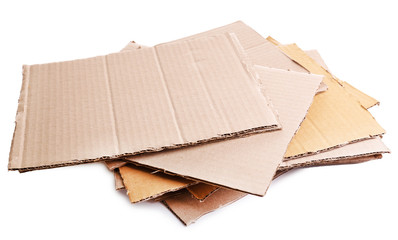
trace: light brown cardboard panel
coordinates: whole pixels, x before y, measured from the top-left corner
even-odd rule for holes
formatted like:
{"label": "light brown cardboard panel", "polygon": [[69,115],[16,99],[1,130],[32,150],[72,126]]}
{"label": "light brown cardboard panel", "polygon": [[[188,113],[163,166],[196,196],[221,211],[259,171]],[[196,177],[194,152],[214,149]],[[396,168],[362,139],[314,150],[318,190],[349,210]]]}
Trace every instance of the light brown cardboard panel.
{"label": "light brown cardboard panel", "polygon": [[284,157],[295,157],[304,155],[308,153],[313,153],[360,139],[364,139],[382,134],[386,131],[378,124],[370,113],[360,105],[360,104],[355,98],[345,91],[343,87],[333,78],[333,76],[295,45],[278,45],[281,50],[312,73],[321,74],[325,76],[324,81],[328,86],[328,91],[316,96],[305,120],[299,130],[294,137]]}
{"label": "light brown cardboard panel", "polygon": [[219,189],[219,187],[212,185],[203,183],[200,183],[187,187],[187,189],[192,195],[192,196],[201,201],[204,201],[206,198]]}
{"label": "light brown cardboard panel", "polygon": [[[246,196],[246,194],[238,191],[227,189],[220,188],[220,189],[209,196],[205,201],[201,201],[191,196],[191,194],[187,192],[171,197],[164,199],[163,202],[169,210],[173,212],[185,225],[189,225],[195,222],[201,217],[206,214],[228,205]],[[358,163],[381,158],[381,154],[377,154],[372,156],[360,157],[349,159],[344,160],[346,161],[341,161],[337,164]],[[289,171],[289,168],[284,170],[279,170],[275,176],[275,178]],[[325,165],[330,165],[330,163],[325,163]],[[318,163],[321,165],[323,163]]]}
{"label": "light brown cardboard panel", "polygon": [[228,34],[158,45],[151,48],[144,48],[139,51],[129,51],[81,60],[28,66],[24,67],[23,83],[16,121],[16,128],[10,155],[9,169],[35,169],[69,165],[146,152],[160,151],[166,148],[176,148],[217,139],[222,139],[248,133],[272,130],[278,128],[279,124],[269,104],[259,89],[250,64],[244,62],[229,36]]}
{"label": "light brown cardboard panel", "polygon": [[[372,97],[364,93],[346,82],[340,81],[340,83],[344,88],[347,92],[354,96],[361,104],[361,105],[367,109],[374,106],[379,104],[379,101]],[[321,56],[318,51],[314,50],[308,50],[310,51],[305,51],[306,54],[313,59],[326,70],[330,73],[330,71],[325,63],[321,57]]]}
{"label": "light brown cardboard panel", "polygon": [[264,195],[271,181],[292,137],[302,121],[311,103],[321,81],[322,76],[263,67],[256,67],[262,85],[266,90],[279,114],[279,119],[283,129],[279,131],[253,135],[248,137],[200,145],[182,149],[169,151],[127,158],[125,159],[142,165],[165,170],[172,173],[202,181],[259,195]]}
{"label": "light brown cardboard panel", "polygon": [[157,172],[153,170],[135,166],[130,165],[119,168],[120,174],[123,180],[124,185],[130,200],[132,203],[136,203],[158,197],[165,193],[172,191],[176,191],[183,188],[195,183],[195,182],[180,177],[168,175],[161,172]]}
{"label": "light brown cardboard panel", "polygon": [[217,209],[223,207],[236,201],[245,196],[247,194],[237,191],[224,189],[220,189],[213,194],[204,201],[202,202],[191,196],[190,192],[186,192],[182,194],[165,199],[163,202],[185,225],[189,225],[194,222],[199,218],[204,215]]}

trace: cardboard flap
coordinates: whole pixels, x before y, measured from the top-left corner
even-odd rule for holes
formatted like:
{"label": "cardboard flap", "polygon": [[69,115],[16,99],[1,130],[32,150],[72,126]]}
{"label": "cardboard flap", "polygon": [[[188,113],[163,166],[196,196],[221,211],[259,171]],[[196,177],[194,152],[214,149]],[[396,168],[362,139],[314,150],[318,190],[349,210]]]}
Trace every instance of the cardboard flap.
{"label": "cardboard flap", "polygon": [[16,121],[16,129],[10,155],[9,169],[35,169],[55,167],[115,158],[125,155],[132,155],[197,144],[213,140],[229,138],[281,128],[269,104],[257,85],[257,80],[250,64],[245,61],[227,34],[213,36],[165,44],[136,51],[128,51],[74,61],[25,66],[23,84]]}
{"label": "cardboard flap", "polygon": [[249,137],[217,142],[181,149],[177,151],[166,151],[159,154],[151,154],[127,158],[125,159],[146,166],[164,170],[168,172],[197,180],[243,191],[258,195],[264,195],[275,173],[278,166],[282,160],[288,144],[304,118],[322,79],[322,76],[288,71],[257,66],[256,69],[263,87],[272,101],[275,108],[278,112],[283,129],[279,131],[253,135]]}
{"label": "cardboard flap", "polygon": [[187,189],[192,195],[192,196],[201,201],[203,201],[213,193],[219,189],[219,187],[212,185],[203,183],[200,183],[187,187]]}

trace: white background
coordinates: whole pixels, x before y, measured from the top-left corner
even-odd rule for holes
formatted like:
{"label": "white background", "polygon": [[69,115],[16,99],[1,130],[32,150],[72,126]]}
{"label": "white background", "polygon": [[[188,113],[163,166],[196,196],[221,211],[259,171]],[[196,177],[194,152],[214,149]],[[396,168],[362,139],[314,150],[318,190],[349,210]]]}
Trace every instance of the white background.
{"label": "white background", "polygon": [[[131,1],[89,2],[68,0],[61,4],[56,1],[0,1],[0,95],[1,99],[0,140],[0,239],[138,239],[167,238],[188,239],[261,237],[267,239],[398,239],[398,173],[398,165],[396,157],[397,120],[397,67],[398,43],[397,28],[398,18],[396,1],[290,1],[194,1]],[[7,171],[8,155],[14,128],[14,122],[22,76],[21,71],[22,64],[32,64],[83,58],[119,51],[128,41],[134,40],[147,46],[176,39],[233,22],[241,19],[264,36],[270,35],[283,43],[297,42],[302,49],[317,49],[335,75],[379,100],[382,104],[370,110],[387,132],[383,140],[394,152],[381,160],[355,165],[321,167],[297,170],[283,176],[274,181],[265,197],[247,197],[227,207],[207,215],[187,228],[161,204],[147,203],[131,205],[124,193],[114,191],[113,175],[100,163],[32,172],[23,174]]]}

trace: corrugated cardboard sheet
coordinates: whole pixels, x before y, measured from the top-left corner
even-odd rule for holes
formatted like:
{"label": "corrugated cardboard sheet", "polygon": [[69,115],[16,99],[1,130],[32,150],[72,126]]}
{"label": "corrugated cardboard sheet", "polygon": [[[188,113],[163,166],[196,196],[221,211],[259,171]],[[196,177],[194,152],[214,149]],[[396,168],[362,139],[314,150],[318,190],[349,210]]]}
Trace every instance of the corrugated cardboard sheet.
{"label": "corrugated cardboard sheet", "polygon": [[142,165],[157,168],[186,177],[258,195],[264,195],[275,173],[278,166],[282,160],[288,144],[304,118],[322,79],[321,76],[256,66],[262,86],[265,89],[279,115],[279,117],[283,130],[253,135],[249,137],[211,143],[193,147],[181,149],[177,151],[167,151],[160,153],[148,154],[128,159]]}
{"label": "corrugated cardboard sheet", "polygon": [[[333,79],[329,79],[332,88],[331,90],[328,83],[329,90],[324,93],[317,95],[314,100],[315,107],[311,106],[307,116],[310,120],[305,119],[293,143],[289,145],[287,157],[295,157],[308,154],[314,152],[323,151],[355,141],[384,133],[384,131],[373,118],[359,103],[353,96],[346,92],[344,88]],[[225,150],[220,152],[214,144],[209,144],[204,147],[200,148],[193,147],[188,151],[177,153],[170,153],[158,155],[154,154],[148,157],[127,158],[127,160],[155,168],[164,169],[169,172],[222,185],[214,180],[225,180],[224,174],[229,175],[223,171],[217,172],[206,170],[209,169],[214,169],[214,162],[219,161],[225,163],[218,168],[223,169],[227,163],[230,167],[228,153],[224,154]],[[254,31],[241,22],[239,22],[195,36],[205,36],[220,32],[230,31],[234,33],[240,41],[248,56],[254,64],[268,65],[274,67],[306,72],[306,70],[290,59],[272,43],[266,40]],[[217,155],[217,159],[209,160],[213,165],[204,165],[202,170],[198,164],[192,164],[196,166],[195,170],[189,169],[181,163],[185,162],[187,166],[192,165],[186,161],[207,162],[204,158],[211,158]],[[250,154],[245,154],[241,159],[247,159],[255,155],[253,149],[250,149]],[[320,71],[330,78],[330,74],[326,72]],[[230,177],[238,175],[231,172]],[[328,97],[319,97],[327,93]],[[265,158],[272,156],[272,154],[268,154]],[[240,156],[245,151],[241,150]],[[217,151],[219,154],[213,153]]]}
{"label": "corrugated cardboard sheet", "polygon": [[244,58],[227,33],[219,35],[159,45],[155,47],[80,60],[47,64],[24,66],[22,87],[16,119],[16,127],[10,155],[9,170],[29,170],[76,164],[135,154],[185,146],[257,132],[279,129],[279,124],[266,98],[260,91],[253,68]]}
{"label": "corrugated cardboard sheet", "polygon": [[[375,154],[385,153],[389,151],[379,138],[376,138],[348,144],[335,149],[309,156],[298,158],[292,160],[286,159],[281,164],[278,169],[277,176],[284,170],[282,170],[305,166],[311,166],[331,164],[340,164],[356,162],[356,158],[360,156],[367,156]],[[219,188],[212,185],[201,183],[187,188],[190,193],[199,200],[203,200]],[[306,53],[319,63],[323,67],[327,70],[327,66],[317,51],[314,50],[310,51],[306,51]],[[113,162],[109,162],[108,167],[112,170],[126,163],[122,161],[115,161]],[[115,182],[121,184],[116,177]],[[366,98],[367,94],[361,94]],[[133,47],[139,46],[134,43]],[[369,99],[373,99],[370,96]]]}

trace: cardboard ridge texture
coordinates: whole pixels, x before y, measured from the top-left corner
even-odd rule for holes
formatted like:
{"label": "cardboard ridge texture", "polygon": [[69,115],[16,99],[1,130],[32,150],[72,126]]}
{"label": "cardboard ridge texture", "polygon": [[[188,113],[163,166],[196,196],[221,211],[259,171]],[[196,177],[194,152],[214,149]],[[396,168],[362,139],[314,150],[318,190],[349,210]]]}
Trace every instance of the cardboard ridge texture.
{"label": "cardboard ridge texture", "polygon": [[234,42],[227,33],[160,45],[136,51],[128,51],[90,58],[64,62],[24,66],[23,81],[16,119],[16,126],[10,154],[9,170],[32,170],[114,159],[128,155],[133,155],[198,144],[273,130],[280,129],[280,125],[269,103],[259,87],[253,67],[241,55]]}

